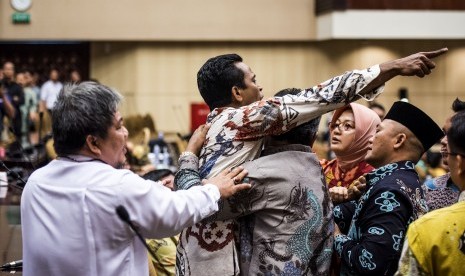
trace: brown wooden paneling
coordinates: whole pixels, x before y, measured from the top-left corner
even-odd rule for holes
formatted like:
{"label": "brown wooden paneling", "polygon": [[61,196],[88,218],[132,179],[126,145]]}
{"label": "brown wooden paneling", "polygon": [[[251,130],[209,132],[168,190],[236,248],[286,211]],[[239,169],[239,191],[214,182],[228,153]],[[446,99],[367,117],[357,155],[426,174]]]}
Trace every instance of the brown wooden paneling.
{"label": "brown wooden paneling", "polygon": [[347,0],[347,9],[381,9],[422,10],[465,10],[465,1],[459,0]]}
{"label": "brown wooden paneling", "polygon": [[402,10],[465,10],[465,1],[459,0],[316,0],[316,14],[319,14],[335,10],[358,9],[366,9],[383,10],[387,9]]}

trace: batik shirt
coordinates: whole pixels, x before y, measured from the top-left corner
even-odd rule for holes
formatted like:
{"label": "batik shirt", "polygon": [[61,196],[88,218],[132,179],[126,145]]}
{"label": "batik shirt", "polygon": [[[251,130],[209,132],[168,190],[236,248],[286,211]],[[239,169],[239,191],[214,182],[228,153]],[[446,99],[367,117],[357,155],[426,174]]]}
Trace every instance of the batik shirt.
{"label": "batik shirt", "polygon": [[[328,275],[331,261],[333,239],[332,234],[334,230],[332,212],[332,205],[317,156],[311,152],[311,148],[303,145],[287,145],[276,147],[269,147],[264,150],[261,157],[243,165],[248,172],[246,181],[252,184],[251,189],[239,193],[227,200],[221,202],[221,210],[209,219],[213,221],[238,218],[239,230],[239,239],[240,265],[241,275],[271,275],[275,273],[279,275]],[[195,160],[191,162],[184,156],[181,160],[181,167],[176,179],[178,185],[198,185],[202,182],[199,176],[195,177]]]}
{"label": "batik shirt", "polygon": [[453,183],[450,177],[450,173],[445,173],[447,174],[425,181],[423,187],[425,193],[426,199],[427,204],[430,211],[449,206],[453,204],[457,203],[460,192],[459,188]]}
{"label": "batik shirt", "polygon": [[[351,71],[327,81],[317,86],[306,89],[296,95],[286,95],[256,102],[250,105],[239,108],[226,107],[214,109],[209,115],[207,119],[211,126],[208,132],[206,141],[200,155],[200,174],[203,179],[216,175],[223,170],[257,158],[261,150],[264,137],[268,135],[277,135],[283,133],[296,126],[322,115],[327,112],[338,108],[360,98],[358,94],[363,88],[379,75],[380,70],[378,65],[367,69]],[[184,230],[181,234],[177,250],[177,256],[180,263],[176,265],[180,275],[237,275],[239,271],[238,253],[235,246],[233,230],[236,226],[234,220],[226,220],[213,223],[197,224]],[[381,92],[382,86],[364,96],[367,99],[372,99]],[[214,233],[207,237],[205,233]],[[186,190],[187,187],[178,187]]]}
{"label": "batik shirt", "polygon": [[367,190],[355,204],[353,202],[341,204],[334,208],[334,221],[343,228],[350,223],[348,234],[341,234],[336,236],[334,245],[337,253],[341,259],[341,275],[393,275],[396,271],[408,225],[427,211],[426,201],[415,168],[415,164],[410,161],[403,161],[389,164],[375,170],[367,175]]}
{"label": "batik shirt", "polygon": [[363,161],[359,163],[354,167],[346,171],[342,171],[338,164],[337,159],[330,160],[332,161],[325,160],[321,160],[320,162],[322,166],[328,188],[337,187],[347,187],[351,184],[361,176],[373,170],[373,167],[367,163],[368,162]]}

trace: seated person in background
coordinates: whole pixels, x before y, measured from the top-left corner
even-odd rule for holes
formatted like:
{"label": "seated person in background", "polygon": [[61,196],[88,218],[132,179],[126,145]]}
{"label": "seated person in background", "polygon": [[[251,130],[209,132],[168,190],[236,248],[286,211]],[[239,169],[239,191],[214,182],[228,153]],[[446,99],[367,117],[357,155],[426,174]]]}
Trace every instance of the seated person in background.
{"label": "seated person in background", "polygon": [[[243,62],[241,57],[235,54],[227,54],[211,58],[202,66],[197,75],[197,83],[201,94],[211,111],[206,121],[212,124],[200,156],[200,174],[202,178],[216,175],[223,170],[256,159],[260,154],[265,136],[281,134],[301,124],[347,104],[360,98],[372,99],[381,93],[385,82],[399,75],[425,77],[436,65],[431,59],[445,53],[448,49],[444,48],[436,51],[418,53],[403,58],[379,64],[363,70],[353,70],[301,91],[298,95],[288,95],[263,100],[262,88],[257,82],[256,76],[249,66]],[[233,232],[235,220],[216,221],[212,224],[199,223],[182,231],[177,251],[177,268],[180,275],[237,275],[239,271],[239,262]],[[214,229],[220,236],[204,236],[205,229]]]}
{"label": "seated person in background", "polygon": [[369,141],[376,132],[376,127],[380,124],[381,120],[377,114],[369,108],[357,103],[352,103],[349,105],[336,110],[329,125],[330,133],[330,149],[335,153],[336,158],[330,161],[321,159],[321,163],[327,184],[330,189],[346,190],[353,182],[361,176],[373,170],[373,167],[364,160],[369,147]]}
{"label": "seated person in background", "polygon": [[[426,203],[415,168],[415,164],[420,158],[423,152],[427,150],[443,136],[443,132],[429,116],[419,109],[409,103],[398,101],[392,107],[384,119],[378,127],[374,136],[370,141],[369,150],[366,156],[366,161],[376,169],[366,175],[366,191],[357,202],[353,201],[337,205],[334,209],[335,229],[335,249],[341,260],[341,275],[393,275],[397,269],[403,240],[409,224],[427,211]],[[343,234],[339,228],[344,232],[349,234]]]}
{"label": "seated person in background", "polygon": [[[176,253],[176,248],[179,239],[178,234],[170,237],[159,239],[147,239],[147,245],[151,248],[155,255],[154,257],[149,254],[149,257],[154,266],[157,276],[164,276],[175,275]],[[163,183],[163,185],[171,190],[174,190],[174,175],[172,171],[168,169],[157,169],[149,172],[143,175],[142,178],[156,182]]]}
{"label": "seated person in background", "polygon": [[116,213],[116,207],[121,206],[126,208],[133,224],[137,226],[142,235],[152,238],[163,238],[177,234],[182,229],[197,222],[218,210],[217,201],[222,197],[227,197],[242,189],[249,188],[249,184],[234,185],[234,178],[242,179],[244,173],[239,167],[220,174],[215,178],[211,178],[206,185],[194,187],[188,191],[173,192],[158,183],[144,179],[128,170],[120,169],[125,164],[126,142],[128,133],[123,124],[123,119],[118,109],[121,97],[118,93],[105,86],[90,82],[84,82],[77,85],[68,85],[60,92],[52,113],[54,145],[58,158],[36,171],[30,176],[22,194],[21,209],[21,217],[23,244],[24,275],[148,275],[148,261],[146,249],[126,223],[121,220]]}
{"label": "seated person in background", "polygon": [[[318,159],[311,147],[316,137],[320,117],[300,125],[286,133],[265,138],[263,151],[258,159],[243,164],[248,172],[248,180],[252,185],[251,189],[232,198],[220,202],[220,210],[207,220],[213,223],[218,220],[234,219],[239,218],[239,231],[240,275],[270,275],[275,273],[279,275],[328,275],[331,259],[333,239],[332,234],[333,227],[332,206]],[[176,177],[176,185],[196,186],[200,184],[200,175],[196,179],[186,176],[185,172],[198,171],[198,157],[185,155],[180,160],[180,170]],[[299,94],[300,89],[286,89],[275,95]],[[220,233],[219,229],[212,228],[209,235],[214,236]]]}
{"label": "seated person in background", "polygon": [[[423,185],[424,190],[428,207],[430,211],[445,207],[453,204],[457,202],[460,192],[457,186],[453,182],[450,176],[450,173],[446,173],[445,175],[439,176],[433,179],[427,180]],[[465,111],[465,102],[458,99],[453,100],[452,109],[454,113],[446,119],[443,129],[444,133],[447,133],[450,127],[451,121],[451,117],[458,112]],[[448,160],[446,155],[448,142],[447,136],[446,136],[440,140],[441,145],[442,161],[445,167],[448,167]]]}
{"label": "seated person in background", "polygon": [[397,275],[465,275],[465,172],[465,110],[455,114],[449,121],[447,135],[448,146],[446,150],[442,152],[447,161],[450,171],[450,176],[461,192],[459,198],[459,202],[452,205],[429,213],[415,221],[409,226],[404,245]]}

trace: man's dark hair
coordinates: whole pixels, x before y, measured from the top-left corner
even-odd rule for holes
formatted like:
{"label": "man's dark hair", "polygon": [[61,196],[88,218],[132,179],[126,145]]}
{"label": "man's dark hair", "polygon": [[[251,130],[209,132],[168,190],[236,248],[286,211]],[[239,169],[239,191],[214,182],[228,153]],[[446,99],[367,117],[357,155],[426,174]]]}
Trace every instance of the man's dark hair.
{"label": "man's dark hair", "polygon": [[382,111],[386,111],[384,106],[376,102],[371,102],[370,104],[369,102],[369,107],[370,109],[374,108],[378,108],[382,110]]}
{"label": "man's dark hair", "polygon": [[231,90],[234,85],[240,88],[245,88],[244,77],[244,72],[235,65],[237,62],[242,62],[242,58],[236,54],[226,54],[211,58],[199,69],[197,76],[197,84],[201,95],[211,110],[228,105],[232,102]]}
{"label": "man's dark hair", "polygon": [[147,179],[145,180],[159,181],[163,178],[170,175],[174,175],[174,174],[171,170],[167,169],[156,169],[158,170],[153,170],[143,175],[142,178]]}
{"label": "man's dark hair", "polygon": [[449,147],[452,152],[457,153],[464,155],[465,153],[465,111],[458,111],[451,119],[451,126],[447,133],[447,138]]}
{"label": "man's dark hair", "polygon": [[457,98],[456,98],[453,103],[452,106],[452,110],[455,112],[459,112],[465,110],[465,102],[460,100]]}
{"label": "man's dark hair", "polygon": [[[282,141],[286,141],[290,144],[300,144],[310,146],[315,138],[318,131],[318,127],[322,116],[317,116],[319,117],[313,119],[294,128],[287,132],[280,135],[272,136],[274,140]],[[275,94],[275,97],[283,97],[287,95],[296,95],[302,92],[302,90],[297,88],[288,88],[280,91]]]}
{"label": "man's dark hair", "polygon": [[87,135],[93,135],[104,139],[107,137],[109,128],[112,126],[115,113],[122,98],[120,94],[106,86],[90,82],[85,82],[78,84],[71,84],[65,85],[59,94],[56,103],[52,110],[52,129],[55,150],[58,155],[75,154],[84,146]]}

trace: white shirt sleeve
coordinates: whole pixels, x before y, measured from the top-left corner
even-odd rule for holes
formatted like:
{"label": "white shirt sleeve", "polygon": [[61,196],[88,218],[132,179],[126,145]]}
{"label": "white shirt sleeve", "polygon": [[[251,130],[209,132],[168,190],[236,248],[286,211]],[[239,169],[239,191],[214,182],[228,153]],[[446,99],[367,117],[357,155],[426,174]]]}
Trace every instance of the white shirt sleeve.
{"label": "white shirt sleeve", "polygon": [[209,216],[218,210],[217,202],[220,198],[220,194],[217,187],[210,184],[194,187],[188,190],[174,192],[159,183],[148,180],[144,180],[138,176],[129,174],[123,177],[123,181],[121,188],[122,205],[126,207],[131,219],[135,225],[139,226],[142,234],[148,238],[159,238],[168,237],[177,234],[183,229],[196,223]]}

